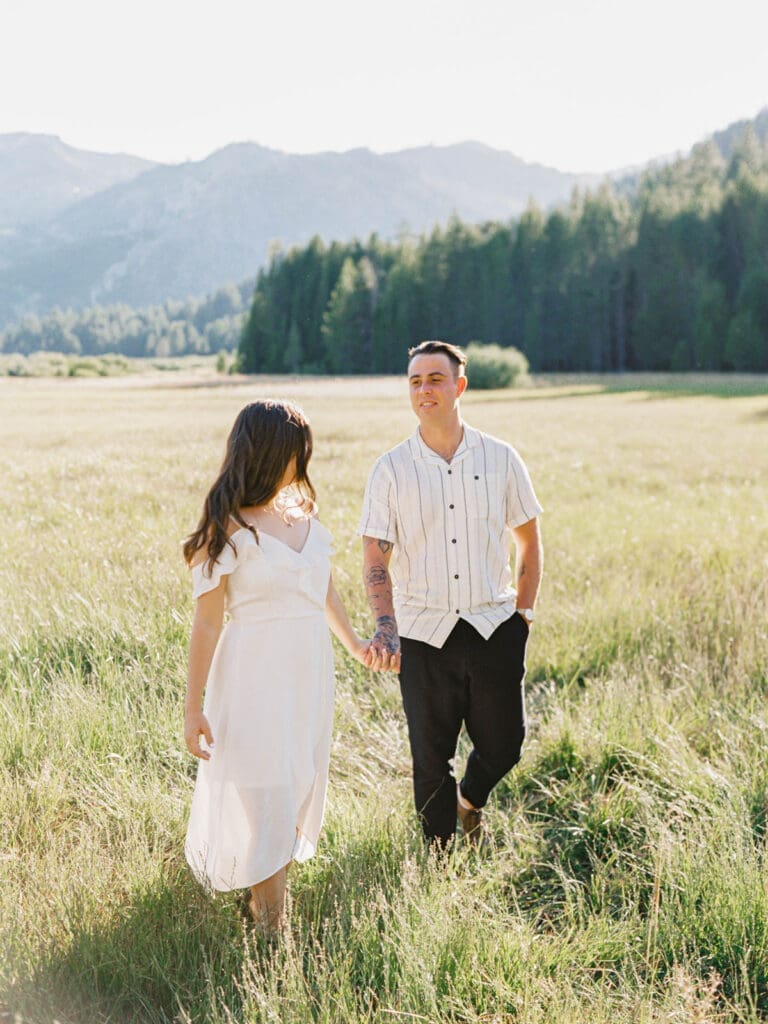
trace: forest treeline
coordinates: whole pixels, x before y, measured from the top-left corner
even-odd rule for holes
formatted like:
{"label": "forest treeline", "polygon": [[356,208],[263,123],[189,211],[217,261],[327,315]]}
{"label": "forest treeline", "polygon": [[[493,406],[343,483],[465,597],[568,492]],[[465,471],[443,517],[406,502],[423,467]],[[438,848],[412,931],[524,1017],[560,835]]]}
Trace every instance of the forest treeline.
{"label": "forest treeline", "polygon": [[698,144],[689,156],[644,174],[633,190],[615,190],[609,183],[592,193],[574,194],[568,206],[545,213],[533,205],[515,222],[471,226],[456,220],[420,239],[325,244],[317,237],[306,246],[274,255],[269,267],[259,274],[240,348],[240,367],[247,372],[369,373],[402,371],[405,348],[421,339],[438,337],[463,345],[473,340],[521,349],[535,371],[711,370],[768,371],[768,149],[748,127],[727,160],[713,141]]}
{"label": "forest treeline", "polygon": [[38,351],[47,351],[73,355],[96,355],[116,353],[131,357],[167,358],[181,355],[214,353],[238,348],[246,313],[252,300],[254,284],[252,279],[239,285],[225,286],[206,298],[181,302],[169,301],[161,305],[138,310],[124,304],[89,307],[78,311],[57,309],[42,317],[28,315],[17,324],[0,331],[0,352],[28,354]]}
{"label": "forest treeline", "polygon": [[87,356],[107,353],[160,358],[238,349],[238,367],[246,372],[355,373],[401,372],[405,348],[422,338],[439,337],[461,344],[476,341],[520,349],[534,371],[710,370],[768,371],[768,146],[749,125],[739,135],[699,144],[690,155],[615,188],[608,182],[594,192],[574,193],[569,204],[545,213],[533,204],[516,221],[469,226],[457,219],[419,238],[324,243],[317,237],[305,246],[274,252],[270,264],[252,280],[222,288],[209,297],[136,310],[124,304],[31,315],[0,333],[0,351],[27,354],[41,350]]}

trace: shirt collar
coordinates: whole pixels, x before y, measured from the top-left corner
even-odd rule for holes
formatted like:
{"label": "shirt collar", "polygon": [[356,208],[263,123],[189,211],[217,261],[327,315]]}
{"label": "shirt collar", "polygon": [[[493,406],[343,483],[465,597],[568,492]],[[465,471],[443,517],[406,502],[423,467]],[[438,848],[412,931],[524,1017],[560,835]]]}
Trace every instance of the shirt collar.
{"label": "shirt collar", "polygon": [[[427,446],[421,436],[418,426],[409,440],[410,453],[414,459],[420,458],[435,463],[442,463],[446,461],[437,453]],[[460,461],[469,453],[471,449],[477,447],[480,443],[479,433],[464,422],[463,427],[463,437],[452,459],[450,465]]]}

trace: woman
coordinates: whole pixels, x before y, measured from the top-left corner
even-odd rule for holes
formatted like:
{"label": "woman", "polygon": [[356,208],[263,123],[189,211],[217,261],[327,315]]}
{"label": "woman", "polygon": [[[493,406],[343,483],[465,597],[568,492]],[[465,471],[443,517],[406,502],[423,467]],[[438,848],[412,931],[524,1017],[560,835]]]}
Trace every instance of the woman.
{"label": "woman", "polygon": [[312,432],[301,410],[288,402],[258,401],[243,408],[232,427],[221,472],[206,497],[200,523],[183,546],[184,557],[192,569],[196,608],[191,634],[184,731],[188,752],[200,759],[185,847],[187,859],[199,880],[216,891],[250,888],[249,914],[268,933],[276,933],[284,924],[287,869],[293,860],[302,861],[313,855],[321,827],[326,791],[333,711],[333,660],[328,625],[352,656],[369,665],[370,646],[354,632],[330,576],[331,536],[315,517],[315,493],[307,472],[312,450]]}

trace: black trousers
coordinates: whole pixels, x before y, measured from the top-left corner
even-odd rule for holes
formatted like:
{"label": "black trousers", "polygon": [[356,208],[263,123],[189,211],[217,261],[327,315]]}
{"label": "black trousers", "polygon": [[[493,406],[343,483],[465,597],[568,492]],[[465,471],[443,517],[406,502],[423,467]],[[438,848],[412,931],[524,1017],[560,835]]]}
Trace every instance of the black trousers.
{"label": "black trousers", "polygon": [[515,613],[495,630],[487,642],[467,621],[459,620],[441,649],[413,639],[402,637],[400,684],[412,755],[415,805],[426,839],[446,845],[455,835],[457,816],[456,784],[451,767],[463,722],[473,745],[460,786],[462,794],[477,808],[483,807],[493,787],[519,761],[525,735],[524,674],[528,624]]}

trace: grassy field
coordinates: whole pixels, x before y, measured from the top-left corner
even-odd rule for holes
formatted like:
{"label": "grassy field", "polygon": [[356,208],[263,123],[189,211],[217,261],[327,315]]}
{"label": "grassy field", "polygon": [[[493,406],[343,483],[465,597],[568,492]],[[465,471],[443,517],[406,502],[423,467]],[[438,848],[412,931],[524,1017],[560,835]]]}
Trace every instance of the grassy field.
{"label": "grassy field", "polygon": [[412,811],[407,743],[395,678],[370,675],[337,651],[338,696],[329,808],[318,856],[291,872],[291,933],[283,948],[269,954],[245,930],[233,895],[207,899],[188,874],[181,850],[195,766],[183,752],[179,729],[192,598],[178,545],[196,519],[236,411],[253,397],[290,396],[302,403],[316,430],[315,480],[323,519],[335,535],[334,577],[361,631],[368,632],[355,530],[366,474],[375,456],[414,429],[401,381],[230,381],[216,388],[144,379],[0,380],[0,836],[0,1020],[40,1024],[295,1022],[455,1022],[583,1024],[754,1022],[768,1019],[768,891],[765,866],[768,787],[768,393],[707,383],[570,381],[524,392],[467,394],[466,420],[514,443],[528,463],[545,513],[546,576],[529,653],[530,737],[521,763],[498,789],[489,810],[493,847],[479,858],[460,848],[447,871],[425,858]]}

